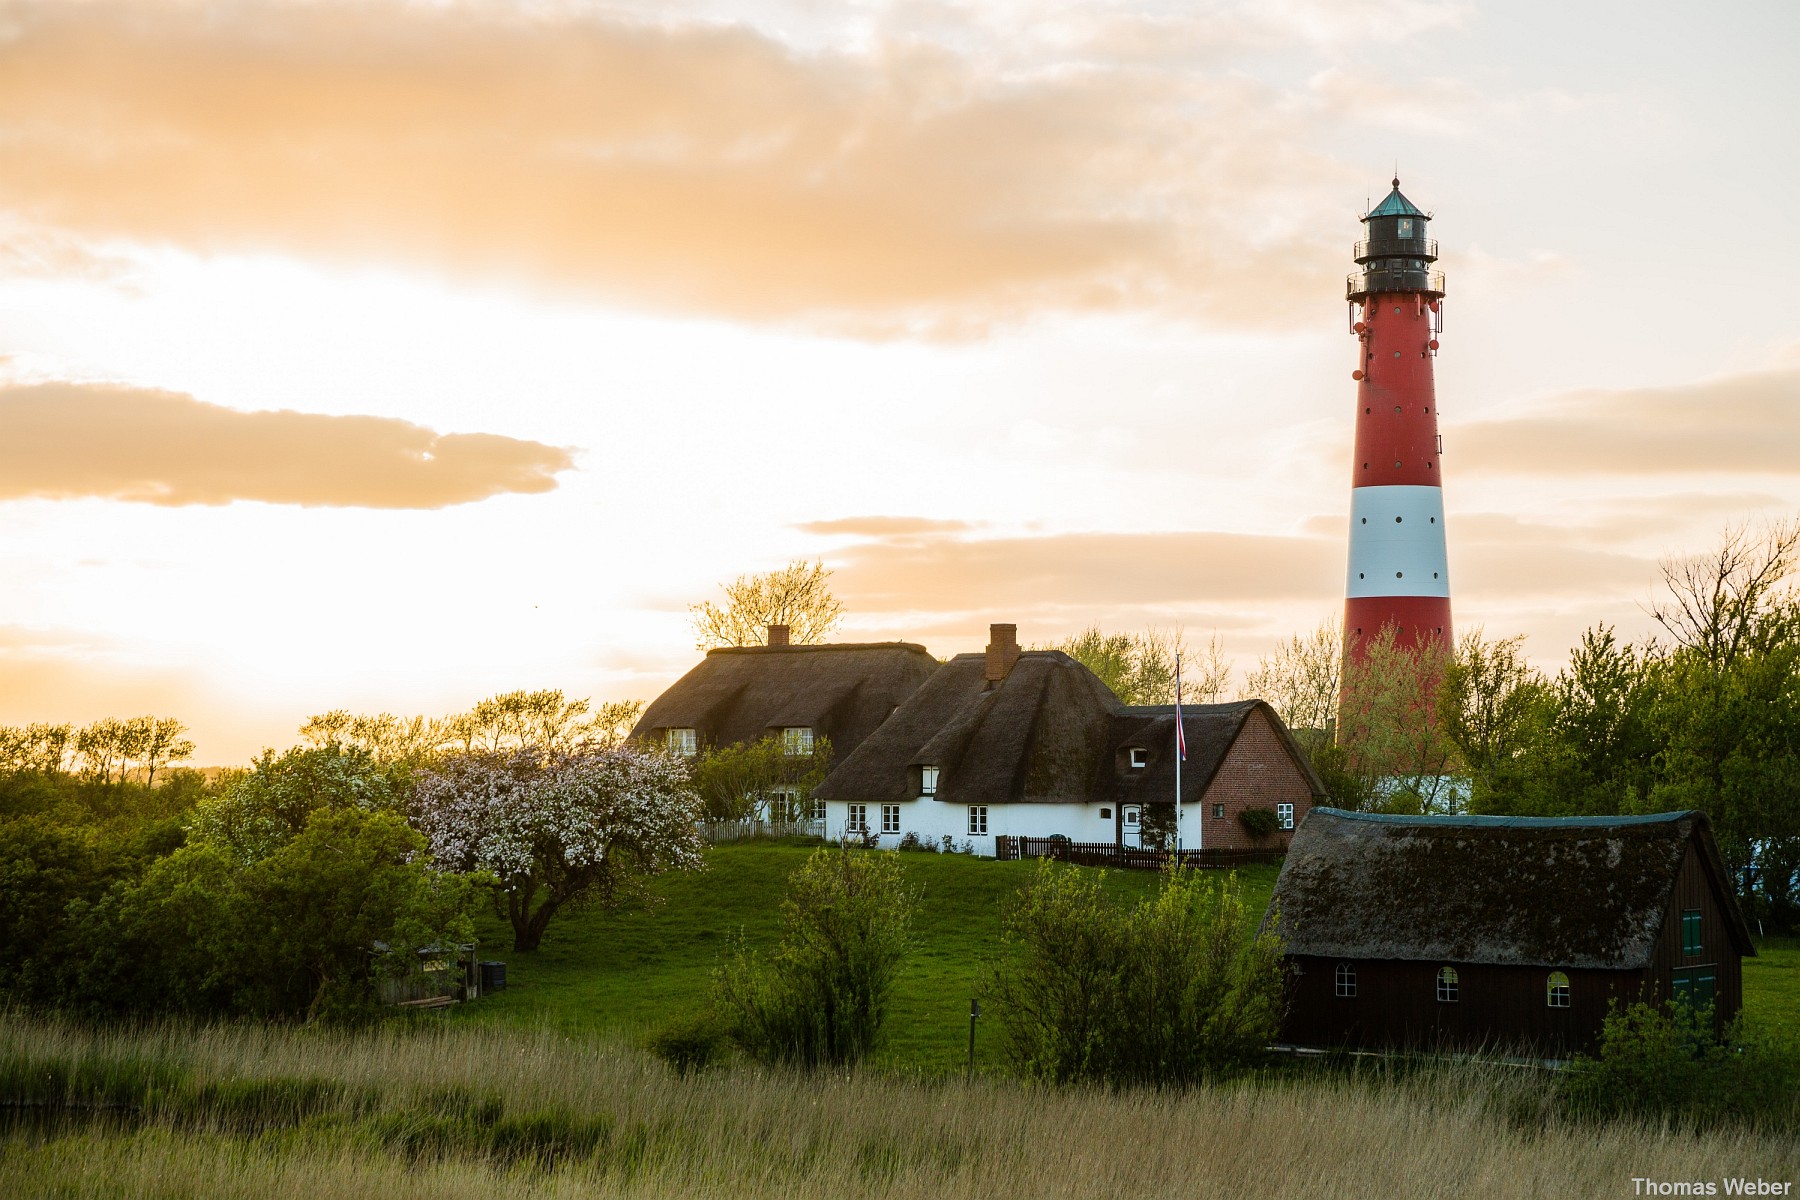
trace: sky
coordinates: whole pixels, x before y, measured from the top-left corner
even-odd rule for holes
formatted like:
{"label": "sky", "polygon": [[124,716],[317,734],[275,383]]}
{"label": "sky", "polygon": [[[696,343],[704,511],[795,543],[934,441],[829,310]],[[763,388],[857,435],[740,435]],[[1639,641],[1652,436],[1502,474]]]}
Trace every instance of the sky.
{"label": "sky", "polygon": [[997,620],[1042,645],[1089,625],[1219,635],[1241,676],[1277,643],[1342,611],[1355,391],[1343,288],[1361,215],[1393,177],[1434,219],[1448,291],[1437,379],[1456,626],[1525,637],[1531,659],[1553,671],[1589,625],[1645,637],[1661,559],[1705,551],[1728,525],[1800,514],[1800,154],[1800,5],[1306,0],[1059,3],[843,0],[200,2],[0,0],[0,724],[172,714],[191,726],[199,763],[239,763],[325,709],[442,714],[512,688],[552,687],[597,700],[651,698],[699,659],[687,611],[736,576],[821,559],[846,610],[843,640],[917,640],[941,657],[979,648]]}

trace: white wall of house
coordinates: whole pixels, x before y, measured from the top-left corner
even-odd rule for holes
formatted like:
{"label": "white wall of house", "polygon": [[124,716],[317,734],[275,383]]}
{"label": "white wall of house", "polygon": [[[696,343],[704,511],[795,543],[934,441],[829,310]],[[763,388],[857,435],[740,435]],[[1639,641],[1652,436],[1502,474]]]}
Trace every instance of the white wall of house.
{"label": "white wall of house", "polygon": [[[921,797],[889,806],[899,811],[888,814],[888,828],[884,829],[883,803],[875,802],[864,804],[868,829],[878,836],[880,846],[894,849],[908,831],[917,834],[920,840],[940,843],[947,833],[959,850],[967,841],[979,855],[994,855],[996,835],[1043,837],[1061,834],[1077,842],[1114,842],[1116,808],[1112,805],[1081,803],[1045,804],[1015,803],[986,805],[986,833],[971,833],[970,806]],[[826,805],[826,837],[836,838],[850,831],[852,806],[862,802],[832,802]]]}

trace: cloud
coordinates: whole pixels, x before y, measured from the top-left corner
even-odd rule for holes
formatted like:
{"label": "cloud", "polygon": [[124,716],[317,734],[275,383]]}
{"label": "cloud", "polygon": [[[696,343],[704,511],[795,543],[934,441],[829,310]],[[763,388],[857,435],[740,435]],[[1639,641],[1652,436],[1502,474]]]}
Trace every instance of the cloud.
{"label": "cloud", "polygon": [[939,534],[970,531],[976,526],[968,521],[916,517],[872,515],[807,522],[794,526],[801,531],[821,535],[849,535],[876,538],[891,538],[925,534]]}
{"label": "cloud", "polygon": [[443,434],[399,419],[368,416],[334,416],[285,411],[244,412],[207,403],[180,393],[101,385],[52,383],[0,389],[0,499],[97,497],[165,505],[219,505],[242,499],[295,505],[391,508],[440,508],[510,492],[539,493],[557,487],[556,474],[573,466],[568,450],[492,434]]}
{"label": "cloud", "polygon": [[1706,473],[1800,475],[1800,368],[1782,368],[1671,387],[1585,391],[1556,397],[1532,412],[1515,417],[1456,425],[1449,445],[1458,471],[1524,475],[1689,475]]}
{"label": "cloud", "polygon": [[[1290,320],[1282,300],[1316,293],[1318,279],[1338,273],[1349,214],[1309,210],[1321,191],[1359,197],[1367,181],[1305,143],[1313,116],[1246,72],[1161,69],[1130,62],[1080,60],[1009,70],[917,40],[875,38],[869,50],[801,52],[740,26],[632,24],[567,7],[398,4],[140,5],[36,1],[11,5],[0,49],[0,126],[8,147],[0,207],[30,225],[93,240],[414,264],[447,271],[522,277],[633,305],[882,333],[963,332],[1046,309],[1148,309],[1264,325]],[[1303,25],[1322,10],[1300,5]]]}

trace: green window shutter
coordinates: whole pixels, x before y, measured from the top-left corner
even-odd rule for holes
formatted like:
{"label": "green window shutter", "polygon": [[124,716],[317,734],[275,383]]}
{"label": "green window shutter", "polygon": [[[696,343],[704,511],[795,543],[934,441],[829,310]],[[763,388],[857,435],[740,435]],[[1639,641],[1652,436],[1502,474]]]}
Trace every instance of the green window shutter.
{"label": "green window shutter", "polygon": [[1714,1003],[1716,984],[1716,968],[1711,966],[1676,969],[1673,973],[1673,998],[1676,1003],[1695,1008],[1709,1007]]}
{"label": "green window shutter", "polygon": [[1692,958],[1702,953],[1701,930],[1702,913],[1697,908],[1683,911],[1682,920],[1683,954]]}

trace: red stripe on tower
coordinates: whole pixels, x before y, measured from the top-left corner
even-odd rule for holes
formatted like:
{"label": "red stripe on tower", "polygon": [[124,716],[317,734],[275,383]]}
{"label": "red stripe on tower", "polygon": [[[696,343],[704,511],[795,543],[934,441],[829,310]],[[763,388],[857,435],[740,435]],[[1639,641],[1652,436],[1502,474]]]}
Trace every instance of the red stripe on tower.
{"label": "red stripe on tower", "polygon": [[1433,367],[1442,327],[1443,275],[1433,269],[1438,245],[1426,235],[1430,217],[1401,194],[1397,177],[1389,195],[1362,218],[1366,238],[1354,248],[1359,270],[1348,278],[1346,296],[1352,307],[1352,329],[1359,341],[1360,362],[1353,374],[1358,383],[1345,632],[1353,656],[1360,657],[1359,645],[1391,624],[1399,645],[1413,647],[1435,638],[1449,645],[1452,629]]}

